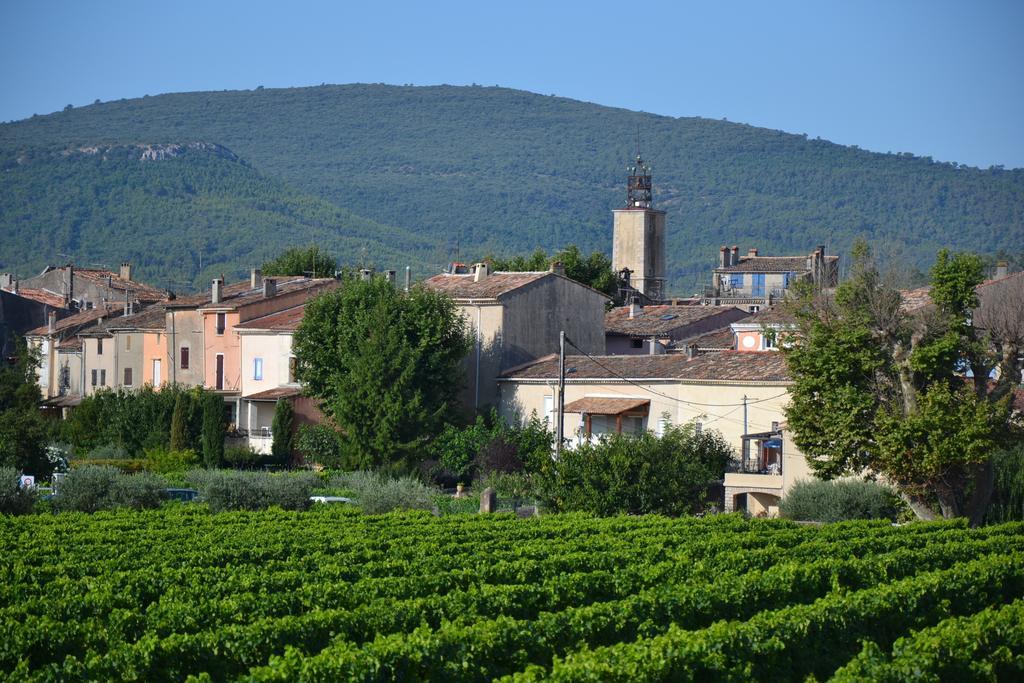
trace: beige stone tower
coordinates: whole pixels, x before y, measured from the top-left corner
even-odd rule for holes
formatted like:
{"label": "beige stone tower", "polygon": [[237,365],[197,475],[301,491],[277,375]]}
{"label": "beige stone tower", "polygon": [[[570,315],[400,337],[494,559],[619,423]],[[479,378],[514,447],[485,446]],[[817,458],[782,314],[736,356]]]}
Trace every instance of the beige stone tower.
{"label": "beige stone tower", "polygon": [[665,298],[666,246],[666,215],[663,211],[652,208],[652,188],[650,170],[638,153],[635,164],[627,168],[629,172],[626,207],[613,210],[613,243],[612,264],[616,272],[630,271],[630,285],[653,301]]}

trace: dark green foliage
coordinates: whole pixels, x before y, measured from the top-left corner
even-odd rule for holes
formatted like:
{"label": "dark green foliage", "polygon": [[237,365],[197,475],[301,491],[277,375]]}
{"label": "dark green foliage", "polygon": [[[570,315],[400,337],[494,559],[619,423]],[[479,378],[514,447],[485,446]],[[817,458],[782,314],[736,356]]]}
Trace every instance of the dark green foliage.
{"label": "dark green foliage", "polygon": [[441,432],[457,413],[457,394],[463,375],[460,364],[472,344],[449,297],[416,286],[406,295],[381,277],[370,280],[346,280],[342,286],[322,294],[306,305],[304,318],[294,337],[294,349],[298,362],[298,375],[308,394],[319,399],[324,412],[339,427],[343,461],[347,469],[393,468],[408,471],[414,467],[425,443]]}
{"label": "dark green foliage", "polygon": [[224,463],[228,466],[237,469],[251,469],[256,467],[263,462],[267,457],[247,446],[234,446],[232,447],[226,447],[224,451]]}
{"label": "dark green foliage", "polygon": [[224,456],[224,441],[226,434],[227,426],[224,401],[219,395],[207,391],[202,398],[202,430],[201,435],[203,464],[209,468],[218,467],[223,464]]}
{"label": "dark green foliage", "polygon": [[[436,269],[460,253],[526,253],[538,247],[550,251],[571,243],[610,254],[610,210],[625,203],[625,164],[633,157],[633,132],[640,126],[645,154],[654,165],[655,205],[668,211],[670,280],[682,294],[708,279],[720,244],[759,246],[764,252],[805,254],[822,242],[838,253],[848,252],[855,236],[870,237],[881,253],[924,271],[939,247],[1018,251],[1024,235],[1024,170],[971,169],[899,152],[879,154],[792,134],[718,120],[659,116],[501,88],[347,85],[248,91],[180,93],[102,103],[0,126],[0,267],[35,272],[63,251],[81,262],[133,260],[150,279],[203,281],[223,271],[239,274],[290,246],[318,243],[348,264],[362,258],[398,268],[412,255]],[[177,157],[143,163],[123,152],[62,154],[67,148],[171,142],[218,142],[246,161],[241,163],[219,149],[188,150]]]}
{"label": "dark green foliage", "polygon": [[681,426],[668,426],[663,436],[659,437],[650,432],[635,436],[616,434],[563,451],[559,459],[553,460],[541,472],[539,498],[554,511],[586,511],[601,515],[658,513],[672,515],[692,514],[704,510],[709,485],[723,477],[726,465],[732,456],[730,448],[721,436],[709,429],[698,433],[692,424]]}
{"label": "dark green foliage", "polygon": [[11,515],[31,513],[36,498],[35,493],[32,489],[24,489],[20,487],[20,471],[12,467],[0,466],[0,514],[7,514]]}
{"label": "dark green foliage", "polygon": [[189,398],[187,393],[180,393],[176,398],[172,414],[169,441],[169,446],[170,450],[177,451],[187,449],[188,443],[186,426],[187,414],[189,410]]}
{"label": "dark green foliage", "polygon": [[294,410],[291,401],[284,399],[277,401],[272,422],[272,457],[275,462],[282,465],[287,464],[291,459],[293,447],[293,434],[292,430],[293,424]]}
{"label": "dark green foliage", "polygon": [[307,248],[291,247],[275,258],[263,263],[261,269],[263,276],[275,276],[304,275],[317,278],[333,277],[338,267],[336,259],[320,247],[315,245]]}
{"label": "dark green foliage", "polygon": [[60,485],[59,492],[54,501],[55,508],[61,511],[95,512],[101,510],[120,508],[143,509],[158,507],[166,497],[166,483],[159,476],[144,472],[128,474],[115,467],[98,465],[88,465],[71,470]]}
{"label": "dark green foliage", "polygon": [[1019,444],[997,452],[993,458],[995,473],[995,483],[991,506],[986,515],[986,523],[1000,523],[1006,521],[1024,521],[1024,444]]}
{"label": "dark green foliage", "polygon": [[526,468],[533,470],[542,468],[550,458],[553,442],[553,435],[535,414],[523,426],[510,426],[492,409],[488,415],[478,415],[473,423],[465,427],[449,424],[431,445],[431,450],[441,470],[464,484],[493,472],[514,472]]}
{"label": "dark green foliage", "polygon": [[304,424],[299,427],[296,437],[295,447],[299,454],[306,462],[318,464],[327,468],[338,468],[342,465],[340,454],[339,434],[331,426],[325,423]]}
{"label": "dark green foliage", "polygon": [[892,490],[875,482],[860,480],[844,479],[835,481],[805,480],[797,482],[780,501],[780,511],[784,517],[804,521],[833,522],[863,519],[896,519],[900,507],[898,499]]}
{"label": "dark green foliage", "polygon": [[[173,450],[203,450],[199,439],[202,414],[200,408],[202,397],[212,393],[200,388],[188,388],[167,384],[158,391],[149,386],[133,390],[122,389],[114,390],[104,389],[84,398],[66,420],[59,423],[57,428],[59,439],[72,443],[77,453],[90,453],[89,457],[106,459],[126,457],[139,458],[147,449],[166,448]],[[175,439],[180,439],[179,448],[170,446]],[[172,432],[179,430],[176,438]]]}
{"label": "dark green foliage", "polygon": [[40,414],[38,404],[41,398],[36,378],[36,370],[39,364],[37,356],[29,350],[24,340],[19,338],[15,344],[15,353],[12,359],[0,358],[0,466],[14,468],[27,474],[32,474],[41,479],[48,478],[54,466],[47,456],[48,429],[44,419]]}
{"label": "dark green foliage", "polygon": [[202,501],[207,503],[213,512],[232,510],[259,510],[274,506],[289,510],[303,510],[309,508],[312,489],[319,484],[319,478],[313,473],[274,474],[263,472],[220,470],[195,470],[188,473],[185,478],[188,483],[199,491]]}
{"label": "dark green foliage", "polygon": [[604,253],[596,251],[585,257],[575,243],[550,256],[542,249],[537,249],[528,258],[521,255],[508,258],[487,257],[495,271],[511,271],[515,272],[548,270],[551,263],[557,261],[562,263],[567,277],[596,289],[613,298],[617,298],[619,283],[618,278],[612,267],[611,259]]}
{"label": "dark green foliage", "polygon": [[86,457],[90,460],[126,460],[134,457],[124,447],[116,444],[104,444],[91,450]]}

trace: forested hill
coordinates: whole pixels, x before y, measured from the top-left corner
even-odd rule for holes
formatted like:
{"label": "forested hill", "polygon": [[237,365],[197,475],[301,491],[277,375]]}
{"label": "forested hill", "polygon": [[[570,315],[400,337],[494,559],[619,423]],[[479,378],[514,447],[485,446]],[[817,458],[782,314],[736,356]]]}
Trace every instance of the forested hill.
{"label": "forested hill", "polygon": [[230,150],[215,144],[196,142],[186,144],[91,146],[62,152],[33,150],[13,157],[0,157],[3,181],[0,196],[0,269],[32,274],[50,263],[72,260],[82,265],[116,266],[123,259],[136,264],[140,278],[179,291],[186,291],[222,274],[237,276],[290,246],[317,243],[348,257],[348,263],[408,263],[422,272],[431,256],[432,243],[412,234],[362,218],[323,199],[299,192],[283,181],[267,177],[240,161]]}
{"label": "forested hill", "polygon": [[[683,292],[706,277],[722,243],[756,246],[767,252],[807,253],[818,243],[844,254],[855,236],[869,237],[883,253],[925,269],[939,246],[980,251],[1018,250],[1024,236],[1024,171],[967,168],[903,154],[878,154],[790,134],[723,121],[666,117],[500,88],[351,85],[174,94],[102,103],[0,126],[1,192],[22,196],[35,184],[76,182],[62,167],[77,161],[54,152],[94,146],[204,141],[224,146],[245,161],[211,160],[258,180],[248,184],[231,174],[223,184],[212,170],[205,175],[224,207],[186,225],[188,201],[182,197],[181,214],[163,216],[162,230],[201,234],[212,247],[221,239],[217,232],[232,224],[231,257],[243,266],[256,260],[255,250],[289,241],[289,230],[231,216],[230,207],[259,201],[265,187],[287,193],[301,204],[322,201],[318,228],[361,244],[370,239],[380,267],[399,267],[404,263],[386,262],[386,246],[439,266],[448,257],[559,248],[572,241],[584,248],[610,250],[611,210],[624,200],[624,178],[639,126],[644,153],[653,166],[656,205],[668,211],[670,275]],[[43,211],[28,199],[4,198],[1,219],[4,267],[20,268],[48,254],[9,244],[15,224],[47,233],[78,232],[78,242],[68,242],[76,260],[100,221],[108,225],[102,258],[116,262],[135,227],[132,217],[107,204],[102,189],[70,208],[87,216],[82,220]],[[53,159],[37,167],[31,179],[15,161],[29,153]],[[380,226],[370,238],[341,220],[342,215],[354,224]],[[268,216],[289,215],[271,202],[264,202]],[[338,254],[342,262],[352,262],[359,255],[348,250]],[[340,206],[337,225],[327,215]]]}

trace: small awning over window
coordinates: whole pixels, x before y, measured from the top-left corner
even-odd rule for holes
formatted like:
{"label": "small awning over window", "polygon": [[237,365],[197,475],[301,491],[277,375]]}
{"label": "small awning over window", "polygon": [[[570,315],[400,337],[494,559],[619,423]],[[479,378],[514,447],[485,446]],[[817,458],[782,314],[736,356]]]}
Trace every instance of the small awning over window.
{"label": "small awning over window", "polygon": [[567,404],[564,409],[566,413],[584,413],[588,415],[619,415],[627,413],[633,415],[648,415],[650,401],[646,399],[616,398],[586,397]]}

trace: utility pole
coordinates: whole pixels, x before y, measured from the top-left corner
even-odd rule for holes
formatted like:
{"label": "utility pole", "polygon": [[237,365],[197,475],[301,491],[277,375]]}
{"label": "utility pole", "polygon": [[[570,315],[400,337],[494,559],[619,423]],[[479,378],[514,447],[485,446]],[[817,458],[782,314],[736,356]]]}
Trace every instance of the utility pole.
{"label": "utility pole", "polygon": [[560,457],[563,448],[564,428],[564,413],[565,365],[565,350],[566,336],[564,331],[560,331],[559,354],[559,371],[558,394],[558,403],[556,429],[556,458]]}

